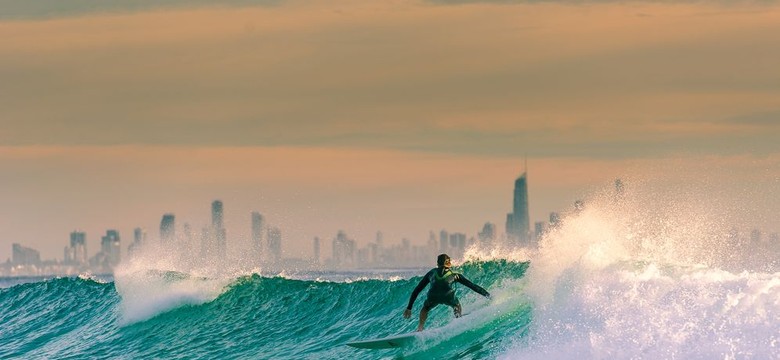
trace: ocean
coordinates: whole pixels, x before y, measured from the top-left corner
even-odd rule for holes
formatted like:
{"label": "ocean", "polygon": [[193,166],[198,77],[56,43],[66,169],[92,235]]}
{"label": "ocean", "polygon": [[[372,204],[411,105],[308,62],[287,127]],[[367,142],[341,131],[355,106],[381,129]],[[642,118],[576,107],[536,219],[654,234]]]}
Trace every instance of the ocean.
{"label": "ocean", "polygon": [[7,279],[0,281],[0,359],[609,359],[780,359],[780,273],[777,244],[765,239],[751,239],[733,230],[721,217],[708,216],[689,207],[635,206],[604,197],[587,202],[586,208],[566,214],[532,249],[498,247],[469,249],[464,260],[455,263],[455,269],[491,292],[489,301],[461,286],[458,291],[466,316],[454,320],[451,310],[438,306],[430,314],[423,340],[407,348],[384,350],[354,349],[344,343],[414,331],[424,294],[416,301],[412,320],[401,317],[410,293],[427,269],[265,273],[261,270],[224,272],[174,266],[164,261],[142,261],[118,269],[113,277],[82,277]]}

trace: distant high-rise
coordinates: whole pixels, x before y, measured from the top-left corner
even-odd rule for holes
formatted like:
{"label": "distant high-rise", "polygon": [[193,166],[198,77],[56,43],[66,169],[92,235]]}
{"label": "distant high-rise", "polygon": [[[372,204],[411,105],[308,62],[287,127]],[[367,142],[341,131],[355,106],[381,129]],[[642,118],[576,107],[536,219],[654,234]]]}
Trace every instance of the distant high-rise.
{"label": "distant high-rise", "polygon": [[273,228],[268,229],[268,242],[269,254],[271,262],[277,264],[281,262],[281,254],[282,238],[282,234],[280,229],[276,227],[271,227]]}
{"label": "distant high-rise", "polygon": [[496,229],[493,223],[488,222],[484,224],[482,231],[478,232],[478,237],[482,246],[491,246],[496,236]]}
{"label": "distant high-rise", "polygon": [[264,217],[258,212],[251,212],[252,225],[252,229],[251,233],[252,239],[252,257],[257,264],[260,264],[262,261],[263,251],[265,222]]}
{"label": "distant high-rise", "polygon": [[447,253],[449,249],[448,242],[449,244],[449,234],[446,230],[442,230],[440,231],[439,244],[439,252],[442,253]]}
{"label": "distant high-rise", "polygon": [[12,246],[12,260],[13,264],[18,265],[40,265],[40,254],[38,251],[31,248],[25,247],[15,242]]}
{"label": "distant high-rise", "polygon": [[75,231],[70,234],[70,246],[66,250],[66,254],[65,263],[73,264],[82,265],[86,264],[88,260],[86,242],[86,233],[81,231]]}
{"label": "distant high-rise", "polygon": [[535,222],[534,233],[534,242],[538,244],[538,243],[545,234],[547,231],[547,223],[541,221],[539,222]]}
{"label": "distant high-rise", "polygon": [[380,249],[381,250],[384,246],[384,236],[382,232],[380,231],[379,231],[376,233],[375,242],[379,250]]}
{"label": "distant high-rise", "polygon": [[225,227],[224,226],[223,204],[221,200],[216,200],[212,202],[211,212],[212,216],[212,224],[213,228],[217,229]]}
{"label": "distant high-rise", "polygon": [[194,253],[194,246],[193,241],[194,237],[192,228],[190,224],[185,222],[183,225],[183,236],[179,236],[179,253],[182,258],[187,259],[191,257]]}
{"label": "distant high-rise", "polygon": [[313,261],[316,265],[320,264],[321,252],[321,242],[319,237],[315,237],[313,243]]}
{"label": "distant high-rise", "polygon": [[141,248],[145,246],[146,238],[146,231],[139,227],[134,229],[134,239],[132,243],[128,247],[128,256],[132,258],[134,256],[139,252]]}
{"label": "distant high-rise", "polygon": [[618,201],[623,200],[625,191],[624,184],[621,179],[616,179],[615,182],[615,200]]}
{"label": "distant high-rise", "polygon": [[212,201],[212,234],[214,237],[217,254],[220,259],[225,259],[226,255],[226,232],[224,225],[223,203],[219,200]]}
{"label": "distant high-rise", "polygon": [[101,238],[101,251],[104,257],[105,265],[110,267],[114,267],[120,263],[121,259],[121,244],[120,237],[118,231],[114,230],[107,230],[106,235]]}
{"label": "distant high-rise", "polygon": [[454,258],[461,258],[465,252],[466,242],[466,235],[462,233],[451,233],[449,236],[449,248],[450,256]]}
{"label": "distant high-rise", "polygon": [[427,245],[426,254],[427,252],[430,256],[436,253],[437,245],[437,237],[434,231],[429,231],[429,237]]}
{"label": "distant high-rise", "polygon": [[134,229],[134,243],[136,243],[142,246],[145,245],[147,235],[145,230],[139,227]]}
{"label": "distant high-rise", "polygon": [[160,229],[160,239],[161,243],[164,247],[168,247],[172,246],[175,242],[175,215],[171,213],[163,215],[161,222]]}
{"label": "distant high-rise", "polygon": [[510,240],[521,245],[529,245],[529,238],[530,225],[527,180],[527,175],[525,172],[515,180],[513,204],[513,212],[507,214],[506,229],[506,233]]}
{"label": "distant high-rise", "polygon": [[355,241],[349,238],[348,237],[345,232],[340,230],[337,234],[332,243],[333,264],[338,267],[350,266],[354,264]]}
{"label": "distant high-rise", "polygon": [[560,222],[560,214],[557,212],[551,212],[549,216],[549,227],[553,228],[557,228],[559,226]]}

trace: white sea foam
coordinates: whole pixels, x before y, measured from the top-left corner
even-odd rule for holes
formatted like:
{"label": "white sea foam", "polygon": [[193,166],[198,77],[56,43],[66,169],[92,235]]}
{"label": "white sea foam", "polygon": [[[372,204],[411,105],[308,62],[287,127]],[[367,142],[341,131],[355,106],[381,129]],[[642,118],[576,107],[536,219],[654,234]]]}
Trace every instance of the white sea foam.
{"label": "white sea foam", "polygon": [[115,286],[121,298],[120,309],[120,320],[123,325],[145,320],[160,314],[185,305],[198,305],[215,299],[238,277],[247,275],[260,271],[256,268],[246,270],[230,264],[198,263],[176,257],[158,247],[147,246],[142,253],[138,254],[128,261],[121,264],[116,270],[114,276]]}
{"label": "white sea foam", "polygon": [[602,195],[588,201],[585,210],[568,215],[561,225],[543,238],[527,272],[525,292],[534,308],[531,335],[516,338],[514,345],[501,356],[511,359],[573,359],[637,358],[658,359],[779,359],[780,354],[780,273],[777,268],[777,244],[757,244],[735,237],[722,207],[701,204],[691,200],[690,196],[666,196],[661,192],[644,189],[644,193],[625,194],[620,198]]}

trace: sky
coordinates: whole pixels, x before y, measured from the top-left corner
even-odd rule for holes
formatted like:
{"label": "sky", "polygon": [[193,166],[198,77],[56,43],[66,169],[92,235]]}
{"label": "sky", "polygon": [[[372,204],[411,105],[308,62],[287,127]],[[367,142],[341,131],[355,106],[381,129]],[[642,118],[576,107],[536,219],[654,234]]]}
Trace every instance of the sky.
{"label": "sky", "polygon": [[734,199],[745,226],[780,232],[780,7],[777,1],[418,1],[167,1],[16,1],[0,0],[0,262],[10,257],[12,242],[38,249],[44,259],[62,258],[71,230],[86,230],[90,256],[107,229],[117,229],[127,245],[135,227],[142,227],[155,242],[163,213],[175,213],[178,227],[188,222],[196,231],[210,222],[210,202],[223,200],[229,242],[248,237],[251,211],[262,212],[270,225],[282,228],[286,256],[310,256],[313,237],[325,239],[324,256],[329,256],[329,241],[342,229],[363,247],[381,230],[387,244],[426,241],[430,230],[476,234],[485,222],[494,222],[501,233],[511,208],[513,180],[527,169],[531,221],[544,221],[551,211],[565,211],[574,201],[615,182],[668,184],[669,188],[705,188]]}

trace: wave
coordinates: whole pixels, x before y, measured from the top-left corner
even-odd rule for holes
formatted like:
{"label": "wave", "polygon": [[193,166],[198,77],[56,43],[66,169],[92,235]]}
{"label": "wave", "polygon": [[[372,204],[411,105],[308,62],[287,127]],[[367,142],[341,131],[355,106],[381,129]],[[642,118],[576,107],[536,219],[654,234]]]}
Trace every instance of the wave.
{"label": "wave", "polygon": [[[343,346],[348,341],[412,331],[416,326],[416,320],[404,320],[402,316],[409,294],[421,277],[403,278],[383,275],[378,278],[350,279],[343,281],[291,279],[279,276],[266,277],[256,274],[240,276],[227,281],[168,270],[149,270],[118,274],[114,283],[103,283],[83,278],[64,278],[20,285],[0,290],[0,319],[4,323],[0,338],[6,346],[0,352],[2,358],[92,358],[96,357],[187,358],[296,358],[387,357],[387,352],[356,354],[354,349]],[[406,357],[425,356],[432,351],[456,354],[463,351],[462,346],[454,346],[453,341],[472,344],[479,343],[489,348],[498,332],[508,338],[515,328],[526,325],[515,323],[511,314],[530,311],[509,300],[516,293],[527,264],[502,261],[475,262],[465,263],[459,268],[474,281],[490,288],[494,295],[493,304],[467,290],[461,290],[461,300],[466,311],[472,311],[472,321],[453,321],[451,311],[442,308],[431,312],[429,327],[440,329],[432,333],[424,346],[407,350]]]}

